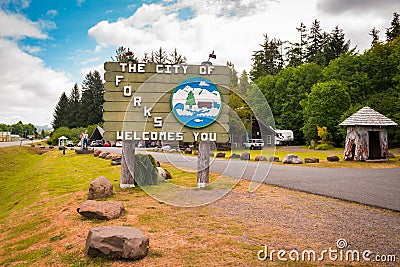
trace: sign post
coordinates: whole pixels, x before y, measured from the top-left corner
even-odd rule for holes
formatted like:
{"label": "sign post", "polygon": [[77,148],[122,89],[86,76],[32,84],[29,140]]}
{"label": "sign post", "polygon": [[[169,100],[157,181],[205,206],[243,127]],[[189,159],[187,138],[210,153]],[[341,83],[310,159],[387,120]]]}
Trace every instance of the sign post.
{"label": "sign post", "polygon": [[135,149],[135,145],[133,141],[124,141],[123,144],[122,149],[121,168],[120,187],[123,188],[131,188],[135,187],[134,182],[134,171]]}

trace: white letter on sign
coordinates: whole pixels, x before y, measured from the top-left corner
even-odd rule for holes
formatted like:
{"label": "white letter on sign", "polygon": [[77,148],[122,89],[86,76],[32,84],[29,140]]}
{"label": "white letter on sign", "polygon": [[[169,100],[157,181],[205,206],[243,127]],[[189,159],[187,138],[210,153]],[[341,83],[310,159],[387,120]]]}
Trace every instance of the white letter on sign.
{"label": "white letter on sign", "polygon": [[140,96],[135,96],[134,99],[133,103],[134,107],[139,106],[140,107],[141,106],[141,102],[142,100]]}
{"label": "white letter on sign", "polygon": [[129,97],[132,95],[132,90],[131,86],[124,86],[124,96]]}
{"label": "white letter on sign", "polygon": [[148,108],[145,106],[144,107],[144,116],[147,117],[151,117],[151,113],[150,113],[152,109],[152,107]]}
{"label": "white letter on sign", "polygon": [[125,76],[117,75],[116,76],[115,85],[118,86],[120,82],[124,77]]}
{"label": "white letter on sign", "polygon": [[154,124],[154,127],[157,128],[161,128],[162,126],[162,117],[154,117],[154,122],[153,120]]}

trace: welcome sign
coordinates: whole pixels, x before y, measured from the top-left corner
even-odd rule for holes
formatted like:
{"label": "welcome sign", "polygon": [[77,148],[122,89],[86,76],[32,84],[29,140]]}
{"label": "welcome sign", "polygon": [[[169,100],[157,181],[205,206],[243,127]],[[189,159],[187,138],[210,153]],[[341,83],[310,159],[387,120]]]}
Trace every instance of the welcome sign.
{"label": "welcome sign", "polygon": [[202,141],[227,142],[229,138],[229,117],[228,113],[230,70],[227,66],[199,65],[189,65],[185,64],[175,65],[147,63],[106,62],[104,66],[105,72],[105,88],[103,112],[105,140],[162,141],[166,142],[179,141],[187,142]]}

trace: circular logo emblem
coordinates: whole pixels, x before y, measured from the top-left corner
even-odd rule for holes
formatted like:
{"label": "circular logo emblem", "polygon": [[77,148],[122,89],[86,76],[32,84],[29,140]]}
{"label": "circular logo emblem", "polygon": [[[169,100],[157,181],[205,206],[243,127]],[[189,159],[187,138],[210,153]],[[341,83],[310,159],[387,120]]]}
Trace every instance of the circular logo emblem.
{"label": "circular logo emblem", "polygon": [[179,122],[190,128],[203,128],[213,123],[220,115],[222,107],[222,101],[221,94],[217,86],[207,79],[201,78],[190,78],[180,83],[174,90],[171,97],[171,108],[175,117],[176,117]]}

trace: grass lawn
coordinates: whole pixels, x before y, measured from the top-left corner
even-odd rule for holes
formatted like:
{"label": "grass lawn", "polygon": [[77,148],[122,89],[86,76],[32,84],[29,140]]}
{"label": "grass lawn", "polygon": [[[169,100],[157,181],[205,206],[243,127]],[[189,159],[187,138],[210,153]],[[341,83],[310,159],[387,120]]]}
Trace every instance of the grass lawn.
{"label": "grass lawn", "polygon": [[[110,161],[96,158],[91,155],[78,155],[68,149],[65,156],[58,149],[39,155],[40,149],[28,147],[9,147],[0,149],[0,266],[208,266],[321,266],[320,262],[262,262],[257,259],[257,252],[267,244],[276,249],[326,249],[334,246],[338,238],[345,237],[352,241],[354,246],[383,252],[397,250],[399,246],[399,214],[342,201],[266,185],[262,185],[255,193],[248,193],[248,181],[240,181],[232,192],[220,200],[208,205],[192,208],[182,208],[163,204],[150,197],[141,188],[119,189],[120,166],[111,166]],[[122,225],[138,228],[150,238],[149,256],[139,261],[110,261],[106,259],[88,257],[83,253],[86,237],[90,228],[104,225]],[[90,181],[103,175],[114,183],[114,195],[108,199],[123,202],[128,212],[119,219],[110,221],[88,220],[76,213],[77,206],[86,200]],[[162,165],[171,172],[175,183],[187,186],[192,186],[196,176],[167,165]],[[328,262],[325,266],[348,266],[347,262]],[[368,228],[367,237],[358,233]]]}

